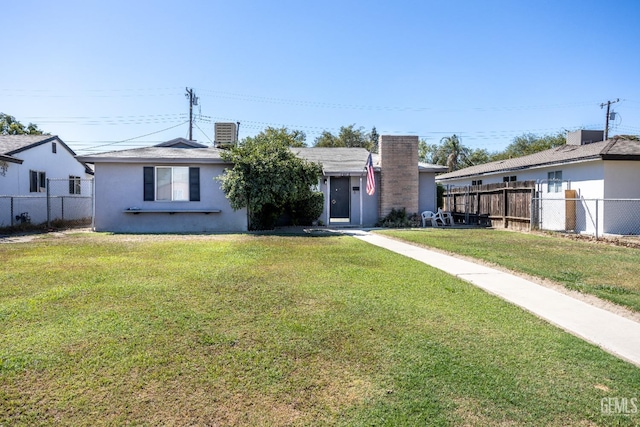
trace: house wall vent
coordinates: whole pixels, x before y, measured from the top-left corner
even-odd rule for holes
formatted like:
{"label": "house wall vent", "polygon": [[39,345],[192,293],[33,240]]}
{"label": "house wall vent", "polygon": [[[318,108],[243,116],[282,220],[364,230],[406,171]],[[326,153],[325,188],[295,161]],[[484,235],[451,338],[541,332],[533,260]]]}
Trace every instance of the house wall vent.
{"label": "house wall vent", "polygon": [[221,122],[214,124],[214,129],[215,133],[214,142],[216,146],[223,145],[235,145],[237,141],[237,127],[236,123],[230,122]]}

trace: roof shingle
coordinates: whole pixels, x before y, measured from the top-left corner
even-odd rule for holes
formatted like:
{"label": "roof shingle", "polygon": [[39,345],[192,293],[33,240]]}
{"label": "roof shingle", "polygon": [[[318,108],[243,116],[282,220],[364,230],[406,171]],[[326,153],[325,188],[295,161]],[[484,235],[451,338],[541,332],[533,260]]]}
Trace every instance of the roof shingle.
{"label": "roof shingle", "polygon": [[565,145],[529,155],[511,159],[501,160],[465,168],[438,176],[437,180],[443,180],[468,177],[486,174],[520,170],[534,167],[598,159],[617,159],[640,160],[640,142],[631,140],[615,138],[610,140],[583,145]]}
{"label": "roof shingle", "polygon": [[52,135],[0,135],[0,154],[8,155],[9,156],[27,149],[55,139],[60,139],[56,136]]}
{"label": "roof shingle", "polygon": [[186,148],[164,147],[154,146],[125,150],[115,151],[83,156],[78,156],[79,160],[90,163],[111,162],[142,162],[168,160],[174,161],[179,160],[184,162],[201,161],[209,163],[223,163],[219,149],[213,148]]}

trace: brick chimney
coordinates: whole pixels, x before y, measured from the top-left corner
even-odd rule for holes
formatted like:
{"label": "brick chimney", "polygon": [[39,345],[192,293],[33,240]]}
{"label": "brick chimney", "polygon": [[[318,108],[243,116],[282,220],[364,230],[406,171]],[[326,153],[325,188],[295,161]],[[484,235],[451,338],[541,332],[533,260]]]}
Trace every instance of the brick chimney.
{"label": "brick chimney", "polygon": [[380,167],[381,172],[380,191],[380,216],[383,217],[389,214],[393,208],[398,209],[405,208],[408,214],[417,213],[418,209],[419,189],[418,156],[418,136],[395,136],[381,135],[379,141]]}

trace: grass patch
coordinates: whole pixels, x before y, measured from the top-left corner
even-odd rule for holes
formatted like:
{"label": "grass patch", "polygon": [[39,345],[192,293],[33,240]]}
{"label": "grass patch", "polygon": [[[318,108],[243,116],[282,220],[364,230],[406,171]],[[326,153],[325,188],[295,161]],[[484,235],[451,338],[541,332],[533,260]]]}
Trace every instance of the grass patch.
{"label": "grass patch", "polygon": [[348,237],[237,236],[148,239],[144,237],[91,234],[0,247],[0,425],[467,425],[474,426],[497,425],[636,425],[639,417],[602,416],[600,402],[605,397],[640,397],[640,370],[464,282],[419,263]]}
{"label": "grass patch", "polygon": [[488,229],[424,229],[422,230],[384,230],[379,233],[415,243],[475,258],[515,271],[555,281],[571,289],[597,296],[636,311],[640,311],[640,277],[637,272],[640,261],[640,249],[540,235]]}

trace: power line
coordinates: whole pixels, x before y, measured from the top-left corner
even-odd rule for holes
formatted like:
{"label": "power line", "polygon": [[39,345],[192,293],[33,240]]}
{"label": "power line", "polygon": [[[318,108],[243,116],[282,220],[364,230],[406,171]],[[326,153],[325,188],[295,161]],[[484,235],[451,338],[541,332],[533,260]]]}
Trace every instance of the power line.
{"label": "power line", "polygon": [[135,89],[79,89],[71,93],[67,91],[61,92],[54,89],[0,89],[0,93],[4,96],[10,97],[15,96],[23,97],[25,96],[59,98],[71,98],[79,96],[94,97],[100,98],[121,97],[128,98],[132,97],[151,96],[155,97],[160,96],[176,96],[179,92],[180,88],[157,88]]}
{"label": "power line", "polygon": [[197,130],[198,128],[202,134],[208,139],[210,143],[213,143],[212,139],[197,125],[197,122],[193,122],[193,125],[196,126]]}
{"label": "power line", "polygon": [[[330,102],[264,96],[221,91],[206,89],[199,90],[216,98],[265,103],[291,105],[317,108],[336,109],[349,109],[375,111],[422,112],[426,111],[437,112],[484,111],[514,111],[548,109],[573,108],[597,104],[597,102],[587,101],[540,105],[502,106],[481,106],[461,108],[442,108],[438,106],[405,106],[371,105]],[[170,87],[163,88],[111,89],[79,89],[75,93],[61,92],[50,89],[0,89],[3,96],[21,96],[71,98],[75,96],[110,97],[169,96],[175,96],[180,88]]]}
{"label": "power line", "polygon": [[[189,99],[190,108],[188,121],[183,121],[186,113],[136,115],[96,116],[78,116],[48,117],[34,116],[29,119],[45,123],[96,125],[132,125],[170,123],[180,119],[180,123],[162,130],[121,141],[115,141],[86,148],[87,150],[122,143],[169,130],[189,122],[189,129],[188,138],[192,139],[192,129],[194,124],[208,140],[212,141],[196,122],[207,123],[214,123],[218,121],[238,121],[238,118],[223,118],[205,115],[193,116],[193,106],[198,104],[198,98],[192,88],[186,88],[186,95]],[[287,104],[306,107],[398,111],[449,111],[426,107],[400,107],[331,103],[259,96],[218,91],[205,90],[211,97],[227,97],[244,101]],[[508,131],[449,131],[427,132],[423,135],[417,135],[422,138],[438,138],[444,135],[458,134],[468,140],[476,141],[512,138],[523,133],[558,132],[558,129],[541,129],[518,130]],[[246,120],[240,120],[243,124],[242,130],[261,130],[267,127],[284,127],[303,131],[311,136],[320,134],[325,131],[338,132],[340,128],[308,125],[296,125]],[[556,104],[534,106],[480,107],[461,109],[459,111],[470,110],[476,111],[497,110],[518,110],[552,108],[566,108],[587,105],[593,105],[593,103],[580,102],[578,103]],[[87,93],[104,94],[110,96],[123,96],[132,90],[113,89],[109,90],[100,89],[83,91]],[[378,131],[388,134],[409,134],[414,135],[420,133],[413,131],[399,131],[382,129]],[[50,94],[54,91],[44,90],[22,90],[22,92]],[[139,89],[140,92],[160,90],[158,89]],[[5,89],[0,89],[0,93],[12,91]],[[19,93],[21,89],[15,89],[13,93]],[[163,88],[163,90],[173,90],[176,88]],[[624,100],[633,103],[638,101]],[[586,126],[575,126],[580,129]],[[496,142],[493,144],[504,144]]]}
{"label": "power line", "polygon": [[554,108],[574,108],[582,106],[588,106],[596,104],[596,102],[586,101],[572,103],[539,105],[509,106],[484,107],[452,108],[444,108],[444,109],[427,106],[390,106],[350,104],[323,102],[259,96],[211,90],[201,89],[201,92],[207,93],[214,97],[226,99],[233,99],[243,101],[306,106],[321,108],[344,109],[372,110],[385,111],[413,111],[417,112],[432,111],[452,112],[473,110],[478,111],[513,111]]}
{"label": "power line", "polygon": [[189,122],[183,122],[165,129],[130,138],[123,140],[105,144],[95,146],[86,148],[87,150],[92,149],[118,144],[131,141],[137,139],[156,134],[169,130],[170,130],[188,123]]}
{"label": "power line", "polygon": [[139,115],[127,115],[105,116],[28,116],[25,118],[32,120],[38,120],[42,119],[47,120],[58,120],[67,119],[82,120],[105,119],[113,120],[139,118],[145,119],[146,118],[160,118],[179,117],[183,118],[187,115],[184,113],[170,113],[166,114],[161,114]]}

